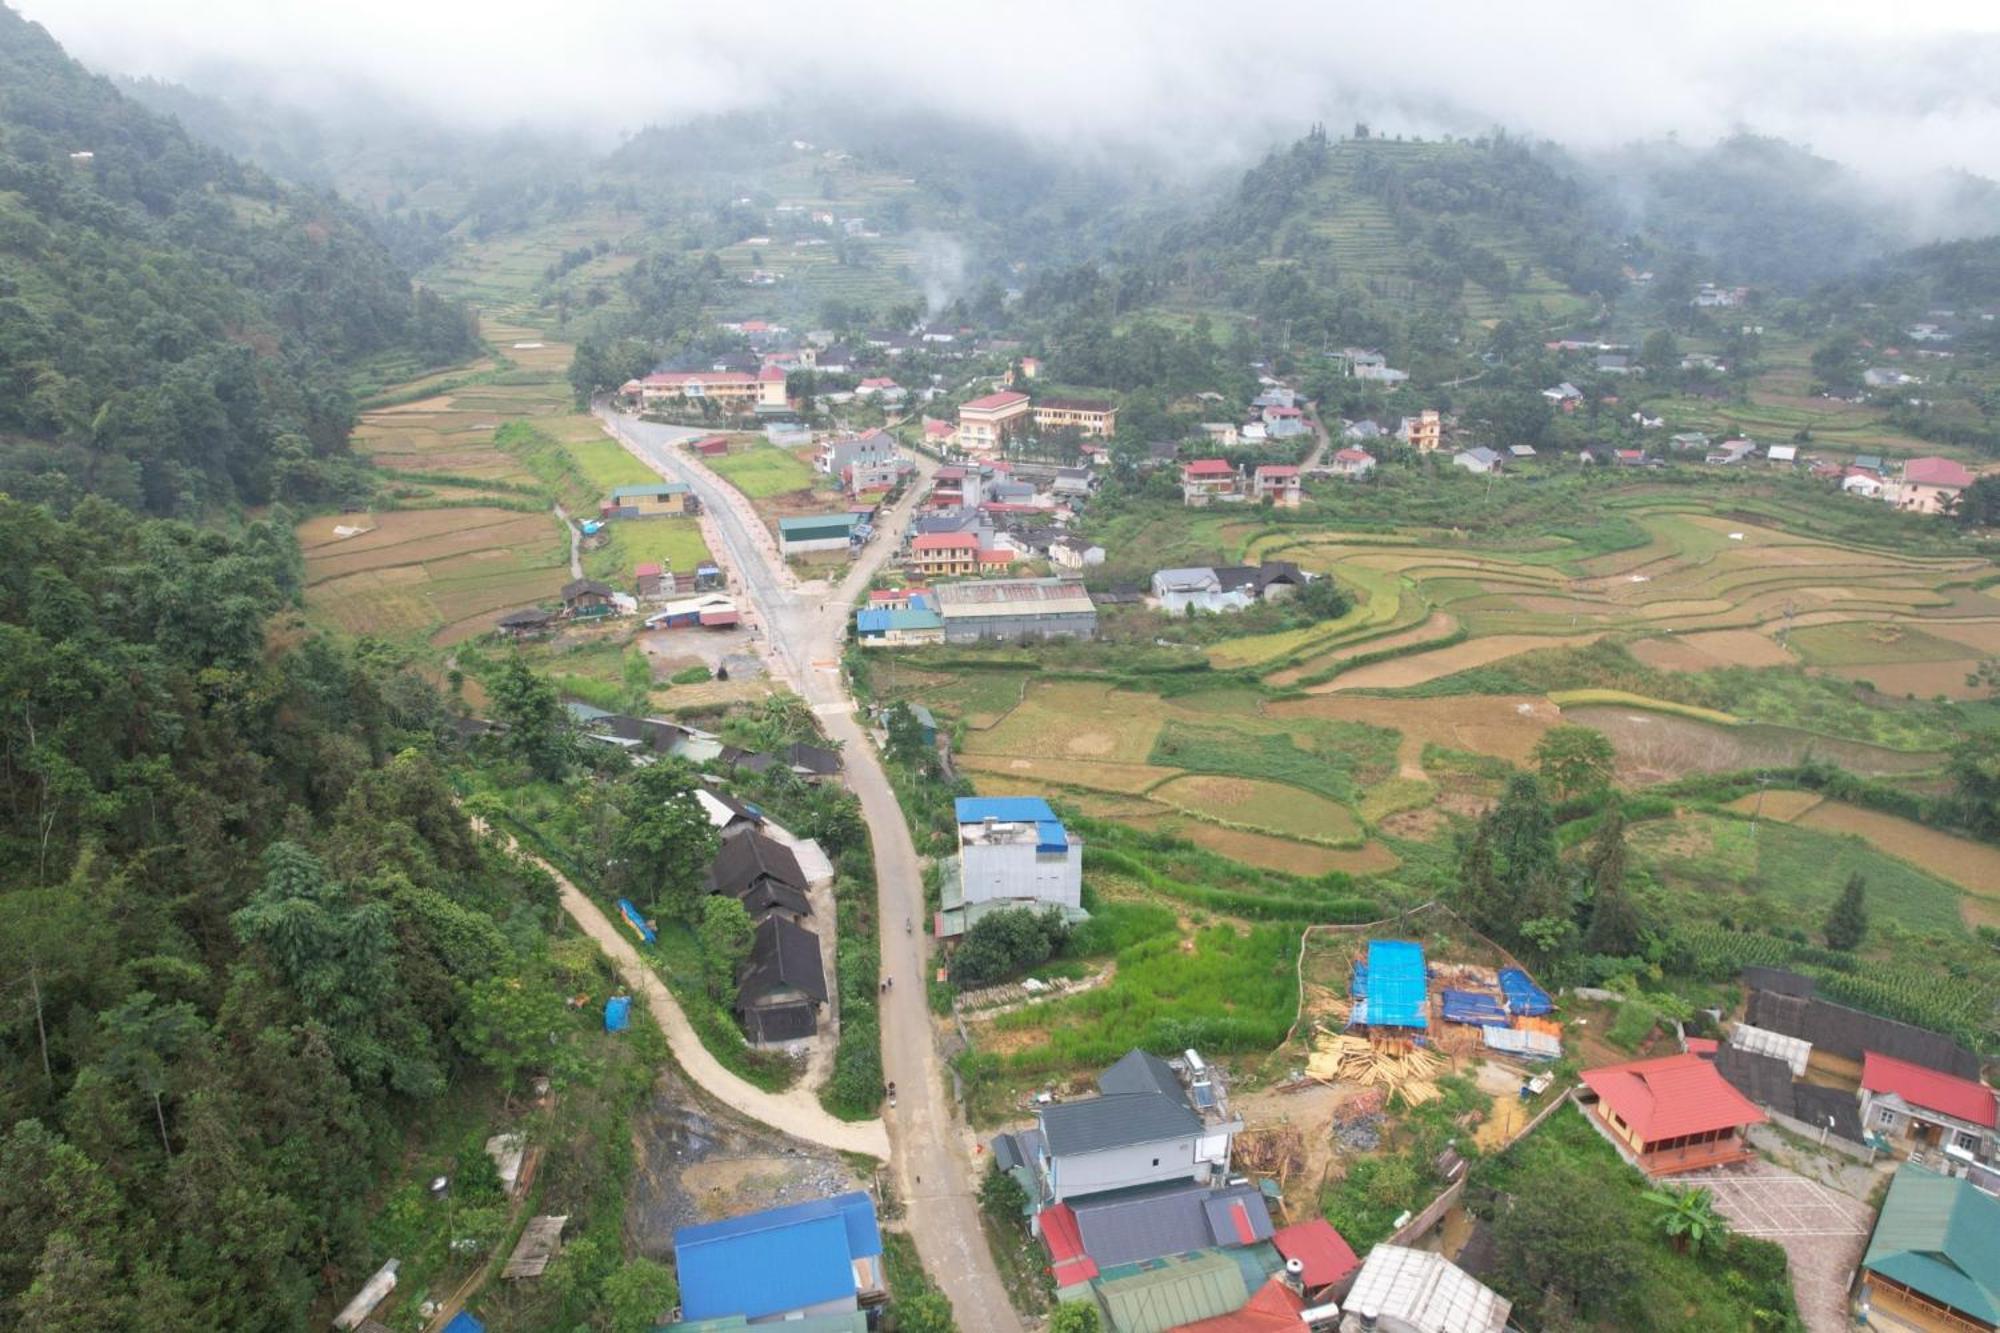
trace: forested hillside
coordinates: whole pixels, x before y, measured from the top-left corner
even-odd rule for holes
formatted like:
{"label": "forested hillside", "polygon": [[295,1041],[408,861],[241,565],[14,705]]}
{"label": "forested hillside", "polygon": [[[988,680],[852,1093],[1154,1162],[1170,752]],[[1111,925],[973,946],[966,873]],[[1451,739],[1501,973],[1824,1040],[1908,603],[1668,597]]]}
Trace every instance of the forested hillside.
{"label": "forested hillside", "polygon": [[177,124],[145,110],[73,62],[40,27],[0,8],[0,490],[67,505],[89,492],[158,514],[191,514],[239,499],[325,499],[335,491],[352,414],[343,372],[365,358],[396,348],[438,364],[467,354],[475,339],[465,312],[412,285],[390,257],[339,201],[286,186],[191,139]]}
{"label": "forested hillside", "polygon": [[556,1018],[525,1004],[521,976],[544,977],[554,893],[545,878],[475,839],[431,753],[443,714],[429,685],[320,637],[287,645],[265,628],[297,590],[301,564],[283,513],[231,537],[85,499],[67,523],[38,507],[0,499],[0,910],[0,1243],[0,1330],[299,1328],[326,1285],[358,1281],[371,1200],[406,1131],[476,1057],[504,1066],[508,1040],[524,1023],[552,1068],[551,1029],[564,1026],[553,983],[530,983],[528,995],[549,995]]}

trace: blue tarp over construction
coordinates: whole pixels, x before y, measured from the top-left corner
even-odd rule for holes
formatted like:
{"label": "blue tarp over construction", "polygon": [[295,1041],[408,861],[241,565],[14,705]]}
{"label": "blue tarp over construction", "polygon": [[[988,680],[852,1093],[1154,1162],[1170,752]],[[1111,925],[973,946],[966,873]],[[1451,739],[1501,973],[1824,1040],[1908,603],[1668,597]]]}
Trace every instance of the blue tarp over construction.
{"label": "blue tarp over construction", "polygon": [[485,1333],[485,1324],[469,1312],[461,1311],[443,1328],[442,1333]]}
{"label": "blue tarp over construction", "polygon": [[629,996],[614,996],[607,1001],[604,1020],[606,1032],[621,1032],[629,1028],[631,999]]}
{"label": "blue tarp over construction", "polygon": [[1356,967],[1352,990],[1357,1000],[1349,1019],[1352,1025],[1426,1028],[1427,972],[1421,945],[1407,941],[1371,941],[1366,963]]}
{"label": "blue tarp over construction", "polygon": [[1447,989],[1442,992],[1442,1014],[1446,1020],[1463,1024],[1505,1026],[1508,1020],[1507,1012],[1497,997],[1483,993]]}
{"label": "blue tarp over construction", "polygon": [[1541,1016],[1552,1012],[1553,1006],[1551,998],[1529,978],[1525,972],[1517,968],[1503,968],[1498,973],[1499,984],[1506,998],[1507,1008],[1512,1014],[1526,1016]]}
{"label": "blue tarp over construction", "polygon": [[647,945],[656,944],[656,933],[636,907],[628,899],[619,898],[616,905],[627,926]]}

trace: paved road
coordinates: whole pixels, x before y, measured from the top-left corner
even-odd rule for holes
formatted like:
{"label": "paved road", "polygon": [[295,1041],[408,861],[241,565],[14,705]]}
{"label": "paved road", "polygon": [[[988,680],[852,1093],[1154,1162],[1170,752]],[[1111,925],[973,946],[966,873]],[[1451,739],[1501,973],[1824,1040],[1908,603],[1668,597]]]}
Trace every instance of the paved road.
{"label": "paved road", "polygon": [[[830,737],[842,745],[847,782],[860,801],[875,850],[884,975],[896,979],[882,1006],[884,1074],[898,1085],[898,1106],[887,1116],[900,1190],[909,1207],[908,1226],[928,1273],[951,1298],[963,1330],[1017,1333],[1021,1326],[981,1232],[972,1168],[961,1148],[962,1132],[937,1051],[926,996],[929,936],[913,928],[924,916],[921,866],[904,818],[872,744],[857,721],[837,665],[849,607],[892,551],[924,488],[913,485],[837,588],[799,580],[784,566],[763,523],[736,489],[671,445],[703,432],[653,424],[600,409],[607,431],[667,478],[686,481],[707,511],[763,627],[773,666],[814,708]],[[936,465],[920,454],[917,465],[926,476]]]}
{"label": "paved road", "polygon": [[628,987],[646,1003],[683,1070],[696,1083],[732,1109],[794,1137],[838,1151],[854,1152],[885,1159],[890,1156],[890,1138],[882,1121],[845,1122],[827,1113],[811,1090],[799,1086],[782,1093],[766,1093],[720,1065],[701,1042],[675,998],[639,952],[626,931],[552,865],[508,840],[515,851],[546,870],[556,881],[563,909],[612,961]]}

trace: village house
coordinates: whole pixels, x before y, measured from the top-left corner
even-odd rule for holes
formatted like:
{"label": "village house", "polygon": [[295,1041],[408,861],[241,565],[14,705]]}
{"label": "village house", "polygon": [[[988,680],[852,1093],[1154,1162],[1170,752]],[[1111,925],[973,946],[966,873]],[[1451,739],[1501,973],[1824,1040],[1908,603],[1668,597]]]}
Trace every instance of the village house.
{"label": "village house", "polygon": [[1504,459],[1496,451],[1484,446],[1477,446],[1455,454],[1452,460],[1455,466],[1477,475],[1486,475],[1501,471]]}
{"label": "village house", "polygon": [[767,915],[756,927],[750,954],[739,977],[733,1008],[753,1046],[779,1045],[809,1037],[817,1030],[818,1013],[827,1001],[828,993],[818,935],[780,914]]}
{"label": "village house", "polygon": [[1333,454],[1328,470],[1336,476],[1352,479],[1362,478],[1372,473],[1377,464],[1376,459],[1364,450],[1349,447],[1342,449]]}
{"label": "village house", "polygon": [[1185,506],[1202,507],[1216,501],[1238,501],[1243,498],[1238,474],[1228,461],[1220,458],[1211,458],[1187,462],[1181,468],[1181,485]]}
{"label": "village house", "polygon": [[1442,417],[1439,411],[1425,408],[1418,415],[1402,418],[1397,431],[1398,438],[1407,446],[1425,454],[1436,451],[1442,445]]}
{"label": "village house", "polygon": [[673,591],[673,585],[662,564],[655,562],[644,562],[635,566],[634,572],[635,594],[641,602],[661,601]]}
{"label": "village house", "polygon": [[553,629],[556,618],[555,613],[538,608],[531,607],[505,613],[497,619],[496,626],[504,636],[517,641],[542,637]]}
{"label": "village house", "polygon": [[1977,480],[1970,471],[1955,461],[1939,457],[1911,459],[1904,464],[1900,485],[1896,489],[1893,500],[1898,508],[1924,514],[1949,513],[1955,508],[1961,494]]}
{"label": "village house", "polygon": [[1293,562],[1274,561],[1255,566],[1203,567],[1182,567],[1155,571],[1151,581],[1151,595],[1159,610],[1171,615],[1187,614],[1190,610],[1211,613],[1224,613],[1242,610],[1261,601],[1279,601],[1294,594],[1308,578]]}
{"label": "village house", "polygon": [[613,489],[609,499],[600,503],[600,519],[635,519],[653,517],[685,517],[699,512],[699,502],[686,483],[661,480],[649,483],[619,486]]}
{"label": "village house", "polygon": [[733,600],[720,592],[710,592],[667,601],[660,608],[647,616],[644,622],[648,629],[680,629],[689,628],[724,629],[740,624],[740,615]]}
{"label": "village house", "polygon": [[597,618],[616,614],[615,593],[609,584],[586,578],[573,580],[562,587],[560,594],[565,614],[574,619]]}
{"label": "village house", "polygon": [[931,595],[913,592],[900,604],[871,605],[856,611],[856,642],[863,647],[897,647],[939,643],[944,642],[944,623]]}
{"label": "village house", "polygon": [[723,840],[705,876],[705,893],[730,895],[742,902],[754,922],[779,913],[797,924],[811,914],[808,878],[791,849],[760,832],[753,830]]}
{"label": "village house", "polygon": [[1082,538],[1071,536],[1064,536],[1051,543],[1048,552],[1050,562],[1058,567],[1079,572],[1087,568],[1103,564],[1106,557],[1105,549]]}
{"label": "village house", "polygon": [[1669,448],[1676,450],[1695,450],[1706,451],[1710,443],[1710,437],[1705,432],[1696,431],[1672,434],[1668,440]]}
{"label": "village house", "polygon": [[1295,438],[1307,434],[1310,428],[1302,409],[1292,406],[1270,406],[1262,409],[1260,416],[1267,438],[1274,440]]}
{"label": "village house", "polygon": [[1260,502],[1267,500],[1281,507],[1296,508],[1302,497],[1300,467],[1293,465],[1266,465],[1256,466],[1252,475],[1252,494],[1254,499]]}
{"label": "village house", "polygon": [[1067,830],[1042,797],[971,797],[954,802],[959,839],[955,864],[947,864],[937,932],[942,939],[959,936],[988,912],[1015,907],[1059,909],[1067,919],[1080,920],[1085,916],[1080,902],[1083,840]]}
{"label": "village house", "polygon": [[874,398],[885,404],[896,404],[902,402],[906,396],[906,390],[891,378],[885,377],[870,377],[860,381],[854,392],[856,398],[865,399]]}
{"label": "village house", "polygon": [[1565,381],[1554,387],[1541,391],[1544,398],[1565,411],[1574,411],[1582,402],[1582,392],[1574,385]]}
{"label": "village house", "polygon": [[1223,422],[1204,422],[1199,427],[1208,443],[1216,447],[1229,448],[1237,446],[1242,441],[1238,426],[1233,423]]}
{"label": "village house", "polygon": [[1438,1253],[1385,1243],[1372,1247],[1341,1302],[1344,1312],[1339,1333],[1505,1333],[1513,1305]]}
{"label": "village house", "polygon": [[973,454],[989,454],[1001,452],[1008,438],[1025,428],[1031,409],[1029,396],[1018,391],[1004,390],[967,401],[958,409],[956,445],[965,452]]}
{"label": "village house", "polygon": [[1860,1117],[1864,1127],[1903,1151],[1922,1157],[1935,1153],[1941,1162],[1949,1154],[1991,1163],[2000,1152],[2000,1111],[1994,1090],[1979,1080],[1961,1077],[1871,1051],[1865,1055],[1859,1089]]}
{"label": "village house", "polygon": [[1692,1053],[1681,1054],[1584,1070],[1577,1103],[1626,1158],[1650,1176],[1657,1177],[1718,1167],[1751,1158],[1746,1130],[1769,1117],[1722,1077],[1713,1064]]}
{"label": "village house", "polygon": [[972,643],[984,640],[1016,640],[1058,638],[1095,638],[1097,630],[1096,608],[1081,583],[1066,579],[1046,578],[959,581],[936,588],[946,643]]}
{"label": "village house", "polygon": [[1922,1333],[2000,1328],[2000,1201],[1963,1179],[1956,1179],[1907,1163],[1893,1175],[1856,1276],[1856,1311],[1868,1327]]}
{"label": "village house", "polygon": [[624,383],[619,394],[647,411],[709,401],[736,410],[781,409],[787,406],[785,372],[774,365],[757,372],[676,371],[655,373]]}
{"label": "village house", "polygon": [[[746,1325],[811,1328],[816,1333],[853,1333],[870,1328],[870,1312],[888,1302],[882,1243],[872,1199],[867,1193],[853,1192],[676,1229],[673,1240],[682,1324],[667,1325],[667,1333],[692,1333]],[[849,1314],[854,1322],[827,1322]]]}
{"label": "village house", "polygon": [[1039,431],[1074,429],[1087,436],[1106,438],[1116,433],[1116,404],[1103,400],[1052,397],[1036,400],[1033,405],[1034,422]]}

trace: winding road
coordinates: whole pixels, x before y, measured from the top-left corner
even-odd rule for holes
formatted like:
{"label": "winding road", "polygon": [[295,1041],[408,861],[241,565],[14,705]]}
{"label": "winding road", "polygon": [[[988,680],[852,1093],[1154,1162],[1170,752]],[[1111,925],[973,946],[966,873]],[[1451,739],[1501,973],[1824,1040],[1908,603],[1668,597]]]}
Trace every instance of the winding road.
{"label": "winding road", "polygon": [[[608,433],[664,478],[686,482],[706,510],[708,530],[727,559],[772,668],[814,708],[830,738],[841,744],[846,780],[859,799],[873,843],[882,929],[882,973],[899,982],[881,998],[884,1076],[898,1085],[898,1105],[887,1117],[892,1165],[908,1209],[907,1226],[929,1275],[951,1299],[962,1330],[1018,1333],[1022,1326],[984,1240],[970,1161],[961,1149],[963,1131],[946,1084],[927,1005],[928,935],[896,924],[921,921],[925,912],[921,865],[903,814],[840,674],[839,661],[849,608],[893,551],[923,488],[916,484],[877,525],[878,536],[838,584],[799,580],[785,565],[768,530],[739,491],[673,445],[705,433],[694,429],[642,422],[601,405],[595,410]],[[936,466],[920,454],[916,462],[924,477]]]}

